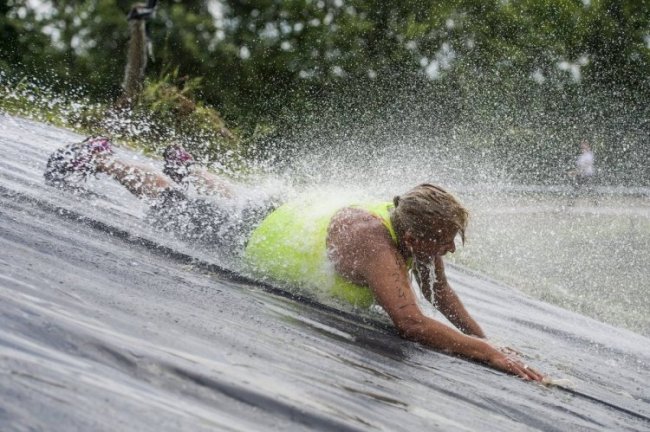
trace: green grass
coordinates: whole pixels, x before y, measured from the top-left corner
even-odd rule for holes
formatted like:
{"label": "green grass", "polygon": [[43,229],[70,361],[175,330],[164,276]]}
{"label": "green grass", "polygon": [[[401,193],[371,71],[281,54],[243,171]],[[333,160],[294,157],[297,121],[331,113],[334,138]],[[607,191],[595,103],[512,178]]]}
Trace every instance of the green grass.
{"label": "green grass", "polygon": [[200,80],[191,80],[181,89],[175,83],[177,73],[162,76],[158,81],[147,81],[141,97],[130,106],[117,107],[110,101],[102,102],[92,101],[82,96],[81,92],[72,89],[60,94],[45,86],[27,79],[10,79],[0,73],[0,110],[11,114],[70,129],[82,134],[106,135],[130,147],[140,149],[149,154],[160,154],[163,148],[172,142],[181,143],[197,157],[207,162],[217,160],[224,166],[223,153],[233,154],[232,160],[233,170],[242,166],[242,161],[234,157],[242,152],[243,144],[236,131],[229,130],[217,110],[192,99],[192,93],[199,90]]}

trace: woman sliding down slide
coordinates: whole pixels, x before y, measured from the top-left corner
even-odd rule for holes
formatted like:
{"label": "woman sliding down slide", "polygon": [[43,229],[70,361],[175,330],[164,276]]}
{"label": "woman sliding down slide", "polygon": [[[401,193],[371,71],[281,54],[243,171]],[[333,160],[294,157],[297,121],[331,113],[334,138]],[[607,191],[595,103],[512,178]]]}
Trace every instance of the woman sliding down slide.
{"label": "woman sliding down slide", "polygon": [[[377,303],[387,312],[402,337],[444,352],[480,362],[493,368],[522,378],[541,382],[544,378],[540,373],[524,364],[514,354],[502,352],[486,341],[484,332],[467,311],[447,281],[443,259],[444,254],[455,252],[455,238],[460,235],[463,241],[469,213],[453,196],[438,186],[422,184],[389,202],[366,202],[334,205],[320,200],[279,204],[274,200],[262,200],[251,205],[243,214],[233,215],[211,202],[186,196],[182,185],[195,184],[197,191],[232,198],[234,193],[227,181],[195,164],[191,155],[179,146],[170,146],[165,152],[165,168],[161,174],[115,157],[109,139],[94,136],[81,143],[69,145],[55,152],[48,161],[45,178],[49,184],[64,184],[95,173],[104,173],[119,182],[136,196],[156,200],[152,207],[170,219],[179,218],[210,234],[214,241],[240,255],[254,272],[278,281],[325,290],[332,296],[362,307]],[[424,315],[419,306],[409,278],[409,270],[414,272],[423,294],[459,331]],[[244,241],[236,240],[244,234]]]}

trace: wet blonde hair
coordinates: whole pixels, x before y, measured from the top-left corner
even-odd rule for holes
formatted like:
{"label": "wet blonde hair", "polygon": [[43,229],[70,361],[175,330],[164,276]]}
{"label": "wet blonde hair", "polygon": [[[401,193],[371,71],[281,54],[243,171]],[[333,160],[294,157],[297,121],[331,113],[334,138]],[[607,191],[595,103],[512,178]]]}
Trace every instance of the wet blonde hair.
{"label": "wet blonde hair", "polygon": [[455,229],[460,235],[463,243],[465,242],[465,232],[468,222],[469,214],[466,208],[452,195],[440,187],[425,183],[417,186],[400,196],[396,196],[393,201],[395,207],[391,215],[391,220],[395,229],[399,236],[409,232],[418,238],[439,238],[439,230]]}

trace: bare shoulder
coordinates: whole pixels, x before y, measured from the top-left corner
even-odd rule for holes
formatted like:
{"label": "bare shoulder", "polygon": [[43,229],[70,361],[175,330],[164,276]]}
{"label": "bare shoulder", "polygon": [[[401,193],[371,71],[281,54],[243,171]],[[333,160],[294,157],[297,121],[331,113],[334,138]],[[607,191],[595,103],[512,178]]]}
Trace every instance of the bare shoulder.
{"label": "bare shoulder", "polygon": [[353,244],[366,246],[366,243],[373,244],[391,243],[390,236],[382,221],[377,217],[362,209],[348,207],[340,210],[333,216],[328,228],[328,242],[333,246],[340,247],[349,243]]}
{"label": "bare shoulder", "polygon": [[377,258],[383,255],[396,253],[396,247],[382,221],[377,217],[364,210],[356,208],[344,208],[336,213],[333,217],[328,228],[327,244],[329,257],[334,264],[337,271],[357,283],[365,283],[365,275],[368,270],[377,266]]}

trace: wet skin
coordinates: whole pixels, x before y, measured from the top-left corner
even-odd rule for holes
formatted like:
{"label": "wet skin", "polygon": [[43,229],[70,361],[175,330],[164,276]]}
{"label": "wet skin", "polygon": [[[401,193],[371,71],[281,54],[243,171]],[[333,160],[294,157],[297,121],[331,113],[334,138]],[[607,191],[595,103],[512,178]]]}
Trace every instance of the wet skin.
{"label": "wet skin", "polygon": [[[456,231],[441,230],[438,238],[419,239],[408,232],[404,234],[397,246],[380,219],[361,209],[347,208],[336,213],[329,226],[327,242],[328,254],[339,274],[354,283],[370,287],[377,301],[389,315],[402,337],[427,345],[438,350],[484,363],[498,370],[518,376],[526,380],[542,381],[543,376],[514,357],[498,350],[484,340],[485,336],[481,328],[469,314],[446,280],[442,256],[455,250]],[[417,260],[416,272],[425,297],[435,305],[462,333],[423,314],[418,305],[416,297],[410,285],[406,260],[412,256]],[[429,266],[433,262],[435,274],[435,284],[430,284]]]}

